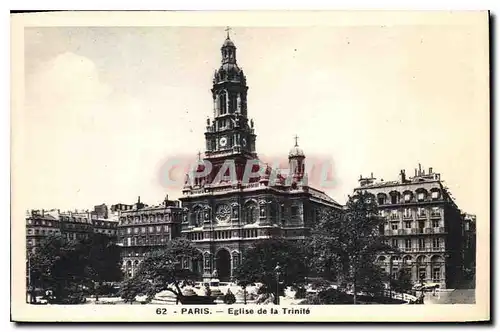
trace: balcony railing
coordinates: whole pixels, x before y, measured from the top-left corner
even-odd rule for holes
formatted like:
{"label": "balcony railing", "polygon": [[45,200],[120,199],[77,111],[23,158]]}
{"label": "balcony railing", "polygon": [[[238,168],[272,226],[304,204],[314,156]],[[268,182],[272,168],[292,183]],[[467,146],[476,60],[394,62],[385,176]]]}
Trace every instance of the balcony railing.
{"label": "balcony railing", "polygon": [[432,228],[425,228],[425,234],[434,234],[434,229]]}
{"label": "balcony railing", "polygon": [[407,215],[403,214],[403,219],[407,220],[410,219],[410,220],[414,218],[413,217],[410,213],[410,215]]}
{"label": "balcony railing", "polygon": [[439,213],[432,213],[431,211],[430,216],[432,219],[437,219],[441,218],[441,213],[437,212]]}
{"label": "balcony railing", "polygon": [[417,219],[426,219],[427,215],[426,213],[421,213],[417,214]]}

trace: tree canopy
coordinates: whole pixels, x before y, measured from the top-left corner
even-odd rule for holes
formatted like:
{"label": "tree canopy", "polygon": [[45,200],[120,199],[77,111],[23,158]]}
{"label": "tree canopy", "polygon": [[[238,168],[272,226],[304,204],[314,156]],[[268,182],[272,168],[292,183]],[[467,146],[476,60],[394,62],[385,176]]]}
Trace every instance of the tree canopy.
{"label": "tree canopy", "polygon": [[272,293],[276,292],[277,286],[277,275],[276,266],[280,267],[279,275],[280,283],[280,289],[290,286],[299,287],[304,283],[308,272],[305,255],[304,247],[300,242],[277,238],[257,240],[249,249],[243,252],[242,264],[236,268],[235,273],[236,277],[243,286],[250,283],[259,282],[263,283],[266,288],[267,292]]}
{"label": "tree canopy", "polygon": [[176,295],[178,301],[182,301],[182,293],[180,285],[182,281],[188,282],[197,276],[188,269],[182,268],[182,260],[189,260],[200,257],[201,253],[186,239],[174,239],[168,243],[165,247],[148,253],[144,259],[134,277],[125,281],[122,285],[120,294],[124,299],[128,299],[132,302],[135,297],[142,294],[147,295],[147,301],[151,301],[158,292],[165,291],[169,291]]}
{"label": "tree canopy", "polygon": [[356,302],[356,292],[361,291],[369,293],[378,293],[383,289],[384,273],[375,263],[377,253],[396,250],[385,243],[384,235],[380,233],[380,227],[386,221],[378,215],[378,207],[374,195],[364,192],[359,192],[349,198],[345,209],[341,213],[329,210],[321,212],[317,223],[314,227],[308,243],[308,260],[310,268],[323,278],[336,281],[353,286],[354,300]]}
{"label": "tree canopy", "polygon": [[119,248],[114,244],[110,238],[102,234],[91,234],[88,239],[70,240],[60,235],[49,236],[43,240],[34,253],[29,253],[31,286],[52,290],[56,298],[63,299],[76,291],[82,291],[83,286],[93,290],[95,283],[101,283],[105,281],[117,281],[121,279],[120,258]]}

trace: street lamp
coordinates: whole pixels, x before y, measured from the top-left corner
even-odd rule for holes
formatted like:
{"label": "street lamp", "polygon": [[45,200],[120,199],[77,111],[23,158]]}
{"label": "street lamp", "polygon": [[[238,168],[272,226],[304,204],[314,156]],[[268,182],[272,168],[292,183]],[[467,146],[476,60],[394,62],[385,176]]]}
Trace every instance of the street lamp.
{"label": "street lamp", "polygon": [[279,305],[279,300],[280,302],[279,295],[279,278],[281,271],[281,267],[278,262],[275,268],[276,278],[277,285],[276,286],[276,304]]}

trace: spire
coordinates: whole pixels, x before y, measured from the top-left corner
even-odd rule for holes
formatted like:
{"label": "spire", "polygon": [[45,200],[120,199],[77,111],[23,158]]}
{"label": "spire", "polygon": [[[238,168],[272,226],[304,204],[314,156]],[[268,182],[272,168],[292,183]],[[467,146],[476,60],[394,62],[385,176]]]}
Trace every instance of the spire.
{"label": "spire", "polygon": [[201,152],[200,150],[197,154],[198,158],[198,161],[201,161]]}
{"label": "spire", "polygon": [[298,138],[299,138],[296,134],[294,138],[295,140],[295,147],[298,147]]}
{"label": "spire", "polygon": [[236,64],[236,48],[232,40],[230,39],[229,32],[232,28],[228,27],[225,29],[226,33],[226,38],[221,48],[222,58],[222,63],[225,64]]}
{"label": "spire", "polygon": [[229,31],[233,29],[232,28],[231,29],[228,25],[225,30],[227,33],[227,38],[226,39],[230,40],[230,38]]}

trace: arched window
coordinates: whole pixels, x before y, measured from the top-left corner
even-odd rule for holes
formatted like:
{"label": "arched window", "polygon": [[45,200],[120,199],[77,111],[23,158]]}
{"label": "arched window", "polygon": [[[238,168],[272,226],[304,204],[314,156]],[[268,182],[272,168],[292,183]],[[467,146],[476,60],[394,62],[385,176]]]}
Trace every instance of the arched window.
{"label": "arched window", "polygon": [[223,115],[227,113],[227,98],[226,91],[222,91],[219,95],[219,106],[220,114]]}
{"label": "arched window", "polygon": [[253,201],[251,201],[246,204],[245,203],[244,212],[244,219],[245,223],[250,224],[254,223],[258,221],[259,212],[257,204]]}
{"label": "arched window", "polygon": [[192,216],[192,225],[196,227],[200,227],[203,223],[203,215],[204,217],[203,211],[201,207],[198,206],[194,208],[194,209],[191,216]]}

